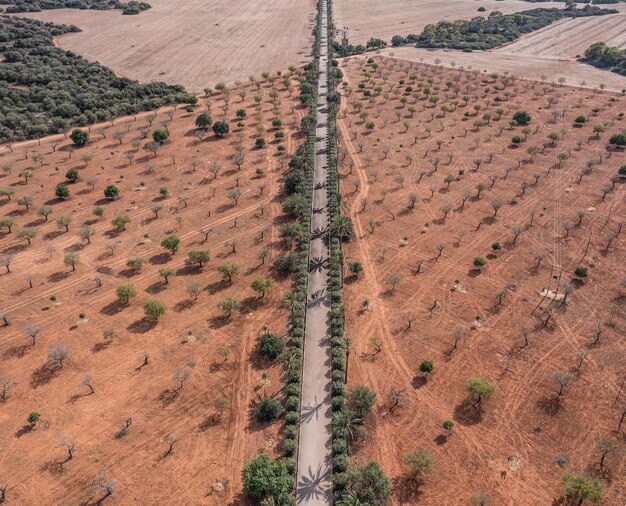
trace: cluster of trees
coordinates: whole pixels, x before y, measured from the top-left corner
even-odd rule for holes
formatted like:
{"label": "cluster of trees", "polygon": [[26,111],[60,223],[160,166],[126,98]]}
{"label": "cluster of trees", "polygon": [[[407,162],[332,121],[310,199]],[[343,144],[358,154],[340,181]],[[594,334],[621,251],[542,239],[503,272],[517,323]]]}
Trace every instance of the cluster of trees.
{"label": "cluster of trees", "polygon": [[97,63],[91,63],[71,52],[56,48],[53,43],[53,37],[80,30],[75,26],[59,25],[31,20],[5,16],[0,18],[0,96],[2,103],[0,110],[0,143],[36,138],[55,133],[63,133],[73,126],[81,126],[100,121],[107,121],[118,116],[134,114],[174,103],[194,103],[196,98],[188,95],[182,86],[170,86],[160,82],[144,84],[117,76],[109,69]]}
{"label": "cluster of trees", "polygon": [[361,54],[369,50],[385,48],[388,43],[378,38],[370,38],[365,45],[361,44],[355,45],[350,44],[345,46],[334,40],[331,43],[332,50],[339,56],[343,57],[357,54]]}
{"label": "cluster of trees", "polygon": [[608,69],[621,75],[626,76],[626,50],[615,47],[608,46],[603,42],[596,42],[586,49],[581,61],[602,69]]}
{"label": "cluster of trees", "polygon": [[424,48],[449,48],[467,51],[492,49],[514,40],[525,34],[542,28],[559,19],[569,17],[573,18],[618,13],[616,9],[601,9],[594,6],[587,5],[582,9],[578,9],[574,6],[569,6],[565,9],[534,9],[515,14],[505,15],[498,11],[491,12],[488,18],[478,17],[468,20],[442,21],[436,24],[428,24],[420,35],[410,34],[405,38],[396,34],[392,40],[392,45],[397,46],[408,43]]}
{"label": "cluster of trees", "polygon": [[6,9],[7,14],[8,13],[39,12],[43,10],[48,10],[66,8],[102,10],[116,9],[121,10],[123,15],[134,15],[151,8],[151,5],[145,2],[130,1],[126,3],[115,0],[0,0],[0,5],[10,5]]}

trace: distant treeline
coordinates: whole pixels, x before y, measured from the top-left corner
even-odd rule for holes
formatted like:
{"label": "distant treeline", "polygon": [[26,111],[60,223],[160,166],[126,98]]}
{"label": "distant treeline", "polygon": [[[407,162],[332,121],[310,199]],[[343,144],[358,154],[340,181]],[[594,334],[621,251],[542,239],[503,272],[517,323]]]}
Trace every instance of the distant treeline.
{"label": "distant treeline", "polygon": [[607,46],[604,42],[598,42],[591,45],[585,52],[581,60],[598,68],[610,70],[626,77],[626,51],[616,47]]}
{"label": "distant treeline", "polygon": [[153,110],[166,104],[195,102],[196,98],[188,95],[182,86],[170,86],[160,82],[145,84],[117,76],[109,69],[98,63],[91,63],[69,51],[65,51],[53,45],[53,37],[67,33],[80,31],[76,26],[58,25],[8,16],[0,16],[0,142],[23,140],[65,131],[74,126],[80,126],[142,111]]}
{"label": "distant treeline", "polygon": [[341,45],[338,41],[334,40],[330,44],[336,55],[343,57],[357,54],[361,54],[369,50],[377,49],[381,49],[387,46],[386,42],[378,38],[370,38],[365,45],[361,44],[355,45],[350,44],[346,46]]}
{"label": "distant treeline", "polygon": [[152,7],[149,3],[132,1],[126,3],[115,0],[0,0],[0,5],[9,5],[4,12],[11,13],[38,12],[46,10],[66,8],[75,9],[83,9],[104,10],[117,9],[122,10],[122,14],[129,15],[135,15]]}
{"label": "distant treeline", "polygon": [[492,11],[488,18],[478,17],[468,20],[442,21],[436,24],[428,24],[419,35],[411,34],[406,37],[397,35],[392,38],[392,45],[397,46],[409,43],[421,48],[449,48],[467,51],[492,49],[517,39],[522,35],[546,27],[554,21],[564,18],[572,18],[611,14],[618,13],[616,9],[603,9],[588,5],[579,10],[574,6],[569,6],[565,9],[546,8],[539,8],[504,16],[500,11]]}

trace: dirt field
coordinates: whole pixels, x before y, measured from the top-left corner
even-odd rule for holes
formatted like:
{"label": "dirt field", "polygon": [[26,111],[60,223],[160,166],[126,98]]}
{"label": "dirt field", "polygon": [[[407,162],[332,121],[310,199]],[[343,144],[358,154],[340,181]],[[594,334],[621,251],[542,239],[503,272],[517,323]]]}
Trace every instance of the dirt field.
{"label": "dirt field", "polygon": [[83,32],[65,35],[59,40],[62,48],[74,51],[88,59],[98,61],[124,76],[142,81],[162,80],[170,84],[180,84],[198,92],[221,81],[230,82],[247,80],[250,75],[258,76],[265,71],[274,71],[307,62],[312,42],[311,32],[315,14],[315,3],[311,0],[273,0],[269,2],[254,2],[236,3],[226,0],[207,2],[199,0],[153,0],[151,9],[135,16],[122,16],[119,11],[67,10],[52,10],[35,14],[19,15],[59,23],[72,23],[80,27]]}
{"label": "dirt field", "polygon": [[[116,120],[114,126],[105,126],[103,140],[98,127],[91,127],[92,142],[72,153],[62,136],[3,149],[1,187],[16,190],[11,199],[0,198],[1,217],[11,216],[18,222],[11,234],[4,230],[0,234],[0,259],[12,254],[11,272],[0,275],[0,307],[12,320],[11,326],[0,326],[0,374],[20,381],[0,408],[0,429],[3,451],[0,457],[0,483],[9,483],[8,500],[15,504],[92,504],[105,494],[91,482],[104,468],[117,483],[117,504],[242,504],[240,474],[244,464],[262,450],[273,456],[280,424],[261,425],[254,421],[251,411],[262,396],[279,396],[282,385],[280,368],[262,359],[256,350],[257,337],[266,324],[275,334],[285,334],[287,315],[277,304],[292,282],[277,278],[270,268],[276,256],[286,248],[276,226],[283,220],[280,198],[284,165],[300,141],[297,133],[300,119],[306,112],[299,103],[296,89],[288,94],[282,79],[261,85],[260,92],[250,83],[231,93],[227,110],[223,96],[210,99],[213,121],[225,116],[232,128],[228,137],[220,140],[211,133],[201,142],[192,135],[196,116],[206,108],[202,99],[194,112],[160,110],[148,133],[166,124],[172,135],[155,157],[141,148],[146,142],[140,129],[148,126],[148,114]],[[80,181],[68,185],[72,196],[64,202],[54,197],[54,189],[71,167],[79,169]],[[167,304],[167,311],[154,326],[145,320],[142,305],[152,297]],[[270,96],[276,86],[278,114],[283,122],[285,153],[279,154],[271,121],[276,117]],[[201,269],[185,266],[184,260],[191,249],[210,249],[211,261]],[[69,346],[71,354],[61,367],[47,363],[49,348],[59,342]],[[275,287],[262,299],[249,287],[256,276],[274,276]],[[115,291],[119,283],[133,283],[138,293],[127,306],[117,302]],[[230,295],[238,298],[242,307],[228,320],[216,305]],[[164,236],[174,233],[181,237],[181,250],[172,256],[159,245]],[[216,267],[230,261],[241,267],[231,285],[224,281]],[[29,225],[40,230],[30,245],[16,239],[16,232]],[[58,444],[62,435],[76,440],[75,457],[65,462],[68,453]],[[125,231],[116,232],[110,221],[120,213],[132,218]],[[176,367],[192,373],[181,391],[172,377]],[[120,187],[120,197],[112,201],[103,200],[103,189],[111,183]],[[23,328],[30,323],[43,326],[33,346]],[[89,245],[76,235],[84,223],[96,231]],[[81,257],[74,273],[64,262],[64,255],[73,251]],[[114,436],[127,417],[133,417],[128,435],[118,439]],[[239,141],[243,144],[244,163],[239,171],[233,160]],[[142,257],[146,262],[137,273],[125,263],[131,257]],[[214,401],[225,396],[230,403],[220,420]],[[202,290],[196,301],[186,292],[190,282],[198,282]],[[166,285],[158,271],[166,267],[179,270]],[[26,420],[32,410],[42,414],[38,426],[32,430]],[[65,214],[72,217],[68,232],[57,226],[56,220]],[[235,110],[246,109],[245,127],[236,127]],[[177,438],[172,455],[165,457],[170,432]],[[47,223],[36,211],[44,205],[53,209]],[[268,139],[266,149],[253,148],[258,134]],[[28,212],[17,201],[25,195],[33,198]],[[236,188],[242,191],[237,205],[226,193]],[[80,383],[91,372],[94,393]],[[91,213],[96,205],[105,209],[100,221]],[[33,172],[26,184],[19,174],[26,168]],[[258,255],[265,248],[271,248],[264,264]],[[254,96],[262,96],[258,118]],[[110,339],[103,335],[111,327],[117,334]],[[210,229],[206,243],[200,229]],[[159,188],[168,188],[169,194],[163,198]],[[135,151],[131,164],[125,154]],[[219,164],[216,178],[210,167]],[[33,275],[30,289],[27,275]]]}
{"label": "dirt field", "polygon": [[603,86],[608,90],[619,92],[626,88],[626,78],[615,73],[599,69],[592,66],[578,62],[573,59],[558,59],[520,54],[511,54],[504,49],[487,52],[464,53],[460,51],[448,50],[435,50],[410,47],[402,47],[382,50],[381,55],[392,55],[397,58],[415,62],[435,64],[437,59],[441,65],[476,70],[488,73],[495,72],[507,72],[531,80],[543,80],[549,82],[555,82],[561,78],[565,78],[565,83],[574,86],[579,86],[583,82],[585,88],[599,88]]}
{"label": "dirt field", "polygon": [[573,19],[567,19],[556,22],[543,29],[530,33],[507,45],[494,50],[493,53],[511,54],[560,59],[566,58],[573,59],[582,54],[592,44],[599,41],[603,41],[609,45],[622,48],[626,47],[626,14],[611,15]]}
{"label": "dirt field", "polygon": [[[397,34],[406,36],[411,33],[419,33],[426,25],[444,20],[467,19],[479,16],[488,16],[490,11],[497,10],[505,14],[536,8],[540,5],[518,0],[505,0],[501,1],[491,0],[448,0],[438,1],[392,0],[385,2],[373,0],[335,0],[334,5],[334,14],[336,27],[348,26],[350,30],[350,43],[355,44],[364,43],[372,37],[378,37],[389,42],[392,36]],[[478,12],[477,9],[482,6],[486,8],[486,12]],[[550,3],[550,7],[557,6]]]}
{"label": "dirt field", "polygon": [[[564,492],[561,479],[565,469],[602,476],[608,486],[603,505],[623,504],[626,498],[624,453],[612,454],[601,472],[595,446],[601,436],[624,447],[623,435],[615,433],[626,399],[623,390],[626,322],[624,268],[626,206],[624,180],[610,183],[626,160],[624,151],[607,152],[608,137],[624,130],[624,99],[617,95],[520,81],[504,83],[484,75],[376,57],[378,71],[355,57],[342,62],[345,80],[341,134],[344,210],[354,221],[356,238],[345,246],[346,263],[361,262],[365,270],[358,278],[346,271],[346,335],[350,336],[349,385],[365,384],[377,392],[376,412],[367,423],[368,439],[352,448],[355,462],[377,459],[395,483],[394,504],[471,504],[472,494],[482,488],[494,504],[559,504]],[[435,470],[420,481],[408,478],[402,455],[420,446],[436,456]],[[468,378],[479,375],[493,380],[497,391],[478,409],[471,406],[466,389]],[[417,101],[404,89],[427,81],[441,99],[434,108],[420,92]],[[556,370],[571,373],[574,380],[557,402],[558,387],[549,377]],[[561,276],[559,300],[551,304],[539,294],[544,287],[555,291],[558,281],[550,277],[553,265]],[[508,125],[513,113],[522,109],[533,115],[528,130]],[[425,358],[434,362],[434,373],[426,379],[418,369]],[[589,275],[583,279],[573,276],[576,266],[587,266]],[[446,418],[456,423],[449,436],[441,426]],[[392,411],[391,388],[399,393],[399,406]],[[591,129],[596,123],[607,126],[597,139]],[[589,120],[577,129],[573,120],[583,114]],[[562,137],[553,144],[546,136],[554,131]],[[483,268],[474,267],[476,256],[486,260]],[[458,98],[445,82],[460,86]],[[523,139],[517,148],[511,141],[515,134]],[[528,345],[519,329],[527,328]],[[505,100],[494,106],[496,94]],[[563,456],[563,470],[555,461]],[[558,96],[549,107],[547,98]]]}

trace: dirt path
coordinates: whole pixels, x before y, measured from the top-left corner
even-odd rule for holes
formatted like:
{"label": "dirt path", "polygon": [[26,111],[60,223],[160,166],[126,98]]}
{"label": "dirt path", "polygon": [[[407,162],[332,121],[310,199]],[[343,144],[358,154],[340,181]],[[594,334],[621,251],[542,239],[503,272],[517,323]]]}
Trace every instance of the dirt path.
{"label": "dirt path", "polygon": [[[302,390],[301,424],[298,457],[297,490],[297,505],[332,505],[331,462],[331,441],[332,433],[330,347],[330,295],[328,291],[328,264],[330,257],[328,239],[323,233],[311,238],[309,254],[309,268]],[[316,153],[314,172],[313,212],[310,230],[327,230],[329,225],[327,184],[328,177],[327,76],[328,47],[327,40],[327,2],[323,1],[321,11],[322,27],[317,106]]]}

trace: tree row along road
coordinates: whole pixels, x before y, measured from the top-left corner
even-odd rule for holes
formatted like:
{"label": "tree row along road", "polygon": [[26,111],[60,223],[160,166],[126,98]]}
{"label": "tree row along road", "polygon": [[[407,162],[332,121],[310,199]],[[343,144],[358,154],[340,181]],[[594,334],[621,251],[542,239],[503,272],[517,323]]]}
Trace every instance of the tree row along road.
{"label": "tree row along road", "polygon": [[[309,254],[309,264],[305,335],[304,344],[300,434],[298,454],[296,501],[298,505],[317,506],[332,505],[332,476],[331,469],[332,447],[331,376],[330,302],[328,265],[330,260],[329,236],[323,233],[311,235]],[[329,226],[328,199],[328,154],[327,73],[328,51],[327,0],[322,0],[320,12],[321,22],[318,91],[316,109],[316,134],[311,231],[328,231]]]}

